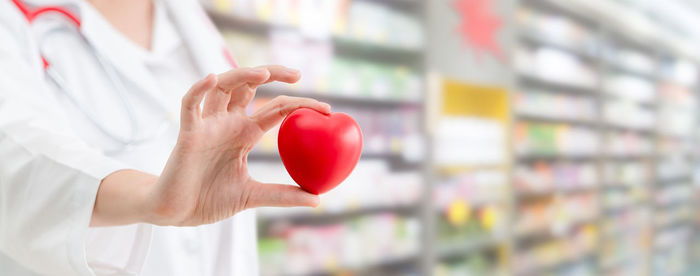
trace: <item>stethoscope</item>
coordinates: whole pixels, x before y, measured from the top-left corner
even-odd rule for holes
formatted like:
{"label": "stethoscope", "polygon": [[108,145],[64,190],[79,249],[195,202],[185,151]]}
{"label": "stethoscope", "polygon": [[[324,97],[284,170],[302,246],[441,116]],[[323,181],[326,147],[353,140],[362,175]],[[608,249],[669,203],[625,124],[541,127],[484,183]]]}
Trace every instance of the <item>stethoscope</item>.
{"label": "stethoscope", "polygon": [[[20,0],[11,0],[26,18],[31,25],[40,15],[51,13],[57,14],[62,16],[75,28],[81,39],[87,46],[114,87],[118,92],[117,94],[122,105],[128,116],[131,127],[131,133],[130,137],[124,137],[119,133],[111,131],[98,121],[96,116],[84,108],[68,89],[65,81],[57,71],[53,70],[50,63],[44,56],[40,46],[40,54],[45,73],[48,77],[55,85],[84,116],[92,124],[102,133],[121,145],[118,149],[110,150],[107,152],[118,152],[132,147],[133,146],[151,139],[163,133],[168,127],[170,123],[166,120],[158,127],[154,133],[140,137],[136,134],[139,128],[139,123],[134,112],[134,106],[126,96],[127,89],[115,69],[107,63],[106,59],[100,54],[81,32],[82,23],[79,17],[66,8],[57,6],[47,6],[30,10],[28,6]],[[61,27],[48,30],[38,42],[39,45],[44,45],[43,40],[52,35],[65,30],[66,29]]]}

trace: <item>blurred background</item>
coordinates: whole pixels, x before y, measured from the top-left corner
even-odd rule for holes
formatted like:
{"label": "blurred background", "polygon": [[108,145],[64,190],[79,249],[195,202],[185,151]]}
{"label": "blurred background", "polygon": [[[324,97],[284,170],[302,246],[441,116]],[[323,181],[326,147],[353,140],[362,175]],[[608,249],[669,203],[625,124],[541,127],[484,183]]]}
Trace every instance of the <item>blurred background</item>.
{"label": "blurred background", "polygon": [[[331,103],[335,112],[346,112],[358,120],[364,134],[363,155],[354,172],[343,184],[323,196],[320,209],[259,209],[258,214],[259,251],[262,275],[700,275],[694,269],[700,262],[699,210],[700,198],[700,115],[697,110],[700,49],[700,3],[691,0],[201,0],[241,66],[280,64],[301,69],[304,78],[296,85],[271,85],[260,88],[250,112],[277,95],[308,96]],[[278,157],[275,130],[266,135],[249,157],[251,174],[259,180],[293,184]]]}

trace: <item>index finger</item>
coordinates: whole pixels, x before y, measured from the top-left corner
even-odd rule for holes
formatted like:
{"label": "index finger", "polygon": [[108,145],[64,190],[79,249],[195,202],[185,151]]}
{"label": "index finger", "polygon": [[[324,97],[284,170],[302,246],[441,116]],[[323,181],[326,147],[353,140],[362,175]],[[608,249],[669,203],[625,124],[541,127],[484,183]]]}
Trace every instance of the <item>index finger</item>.
{"label": "index finger", "polygon": [[259,125],[259,127],[264,131],[269,130],[280,122],[290,113],[298,108],[307,107],[318,111],[325,114],[329,114],[332,108],[326,103],[320,102],[314,99],[306,98],[283,96],[278,96],[263,106],[250,117]]}
{"label": "index finger", "polygon": [[239,68],[237,69],[233,69],[218,75],[218,81],[217,86],[221,89],[229,91],[236,89],[244,85],[249,84],[257,85],[265,83],[270,77],[270,72],[265,68]]}

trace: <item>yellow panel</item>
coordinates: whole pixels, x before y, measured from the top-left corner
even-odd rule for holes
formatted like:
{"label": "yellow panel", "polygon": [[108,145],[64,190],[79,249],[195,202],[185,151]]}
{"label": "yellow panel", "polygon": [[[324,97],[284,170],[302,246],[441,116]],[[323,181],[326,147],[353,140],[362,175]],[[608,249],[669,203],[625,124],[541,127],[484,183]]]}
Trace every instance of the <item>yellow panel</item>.
{"label": "yellow panel", "polygon": [[459,116],[469,116],[496,119],[506,121],[508,118],[508,94],[506,88],[482,86],[447,79],[443,83],[442,112],[444,115]]}

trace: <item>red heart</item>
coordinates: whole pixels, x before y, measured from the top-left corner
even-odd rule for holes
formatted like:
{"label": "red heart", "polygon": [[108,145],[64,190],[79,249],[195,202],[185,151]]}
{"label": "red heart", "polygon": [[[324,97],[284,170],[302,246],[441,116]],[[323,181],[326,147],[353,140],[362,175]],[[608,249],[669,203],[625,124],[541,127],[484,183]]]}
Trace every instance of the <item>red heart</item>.
{"label": "red heart", "polygon": [[319,194],[324,193],[332,189],[342,182],[352,171],[360,159],[362,144],[362,133],[357,123],[349,115],[342,113],[323,114],[308,108],[299,108],[287,116],[281,124],[278,137],[278,147],[283,164],[290,175],[301,188],[313,194]]}

